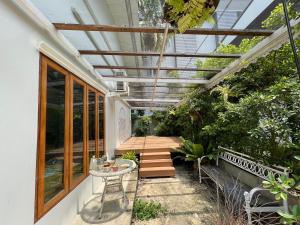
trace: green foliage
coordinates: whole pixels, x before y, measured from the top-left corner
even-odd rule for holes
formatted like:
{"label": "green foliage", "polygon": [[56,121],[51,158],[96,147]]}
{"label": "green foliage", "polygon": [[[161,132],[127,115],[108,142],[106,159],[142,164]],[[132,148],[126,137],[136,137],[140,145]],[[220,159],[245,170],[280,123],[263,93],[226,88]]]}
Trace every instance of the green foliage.
{"label": "green foliage", "polygon": [[[286,176],[281,176],[277,178],[272,174],[268,174],[268,179],[267,181],[263,181],[263,187],[269,189],[271,193],[275,195],[275,199],[277,200],[281,200],[282,199],[287,201],[289,193],[294,190],[299,191],[300,191],[300,177],[295,175],[294,175],[292,179]],[[300,207],[296,205],[295,205],[291,207],[290,212],[286,212],[280,211],[278,212],[282,218],[282,222],[285,224],[289,224],[300,223]],[[299,161],[298,156],[295,156],[295,159]]]}
{"label": "green foliage", "polygon": [[143,116],[139,116],[135,123],[133,127],[134,132],[136,136],[145,136],[149,134],[150,132],[150,126],[152,122],[151,118],[149,116],[145,115]]}
{"label": "green foliage", "polygon": [[[262,26],[263,28],[272,29],[276,29],[285,24],[285,20],[283,7],[282,4],[280,4],[275,7],[275,8],[271,13],[267,20],[263,21]],[[290,3],[288,5],[289,16],[292,18],[295,18],[299,16],[300,15],[299,12],[296,11],[296,8],[294,4]]]}
{"label": "green foliage", "polygon": [[183,146],[179,149],[177,149],[175,150],[185,155],[184,157],[186,161],[195,161],[199,158],[201,158],[204,154],[204,149],[202,145],[200,144],[195,144],[189,140],[185,140],[185,139],[181,137],[182,145]]}
{"label": "green foliage", "polygon": [[282,211],[278,212],[279,214],[282,218],[282,220],[280,220],[284,223],[282,224],[299,224],[300,222],[300,206],[295,205],[293,206],[292,206],[290,210],[291,212],[292,213],[287,213]]}
{"label": "green foliage", "polygon": [[140,199],[136,199],[134,203],[133,210],[133,215],[135,219],[142,220],[148,220],[156,218],[161,215],[163,215],[168,211],[158,202],[151,201],[147,201]]}
{"label": "green foliage", "polygon": [[[187,0],[189,1],[181,0],[166,0],[166,4],[164,12],[165,19],[173,25],[178,26],[179,33],[184,33],[187,29],[197,27],[195,26],[200,26],[206,21],[214,21],[211,17],[212,14],[215,10],[215,5],[210,3],[212,1],[202,0]],[[218,4],[218,1],[215,0],[212,2]]]}
{"label": "green foliage", "polygon": [[[300,172],[299,162],[293,157],[300,154],[300,148],[296,148],[300,142],[300,86],[290,45],[287,43],[277,50],[251,64],[237,73],[228,75],[220,85],[212,90],[206,90],[196,89],[187,96],[184,101],[176,108],[171,108],[156,130],[158,134],[181,136],[194,142],[201,143],[206,150],[210,143],[215,150],[219,146],[229,147],[249,155],[268,164],[278,164],[289,167],[296,173]],[[254,38],[252,39],[244,39],[239,46],[231,45],[222,45],[216,50],[220,53],[243,53],[254,47],[262,38]],[[207,68],[226,66],[233,59],[208,59],[199,66]],[[278,7],[264,23],[264,26],[276,25],[275,19],[278,9]],[[296,46],[300,49],[300,40],[299,37],[296,41]],[[194,119],[195,116],[199,118],[196,123]],[[197,76],[204,76],[200,72]]]}
{"label": "green foliage", "polygon": [[[240,54],[244,53],[248,51],[255,46],[258,42],[262,40],[262,38],[260,37],[255,37],[251,39],[246,38],[242,40],[239,46],[234,45],[230,44],[227,45],[221,44],[214,53],[235,54]],[[221,69],[225,67],[235,60],[231,58],[211,58],[204,61],[198,60],[197,59],[196,64],[197,68],[202,69],[210,69],[219,68]],[[210,74],[207,74],[207,72],[200,72],[202,71],[198,72],[197,73],[195,77],[208,77],[209,79]]]}
{"label": "green foliage", "polygon": [[127,152],[123,154],[122,154],[121,158],[124,159],[132,160],[133,161],[137,164],[139,163],[137,158],[136,155],[135,151],[130,151],[128,152]]}

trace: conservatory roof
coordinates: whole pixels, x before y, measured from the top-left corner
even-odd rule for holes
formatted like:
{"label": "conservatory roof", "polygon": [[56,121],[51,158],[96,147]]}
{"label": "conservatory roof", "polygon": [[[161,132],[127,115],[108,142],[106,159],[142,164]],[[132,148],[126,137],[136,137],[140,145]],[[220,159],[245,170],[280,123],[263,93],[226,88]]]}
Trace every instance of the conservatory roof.
{"label": "conservatory roof", "polygon": [[[214,24],[205,23],[202,27],[187,30],[184,34],[179,34],[176,29],[162,22],[150,27],[138,12],[142,1],[132,0],[103,0],[99,1],[77,0],[69,1],[49,0],[45,1],[31,0],[34,4],[47,18],[60,33],[77,49],[79,54],[92,66],[99,79],[107,84],[112,91],[117,91],[117,82],[124,82],[129,85],[128,94],[121,97],[135,109],[147,109],[160,110],[170,105],[174,105],[181,101],[185,94],[191,92],[195,87],[210,88],[222,81],[227,74],[234,73],[288,41],[288,35],[287,30],[284,26],[275,30],[262,29],[260,23],[264,18],[265,14],[270,12],[280,1],[232,0],[221,0],[213,16],[215,20]],[[238,44],[244,38],[249,38],[259,36],[265,38],[247,53],[223,54],[215,51],[220,44]],[[208,58],[231,59],[225,68],[205,68],[197,66],[197,61],[204,62]],[[147,40],[151,41],[154,34],[157,39],[161,39],[157,48],[149,49]],[[292,21],[292,26],[298,24],[300,20]],[[200,72],[202,76],[196,76]]]}

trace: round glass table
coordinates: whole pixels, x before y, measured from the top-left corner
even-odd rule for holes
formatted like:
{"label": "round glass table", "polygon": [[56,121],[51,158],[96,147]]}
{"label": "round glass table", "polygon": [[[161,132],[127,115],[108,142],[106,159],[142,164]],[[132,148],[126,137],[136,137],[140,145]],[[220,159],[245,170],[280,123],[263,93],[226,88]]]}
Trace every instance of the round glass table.
{"label": "round glass table", "polygon": [[131,172],[136,168],[136,164],[134,161],[126,159],[117,159],[114,161],[101,163],[97,163],[100,161],[92,157],[90,164],[90,168],[89,173],[93,176],[102,178],[104,182],[104,187],[103,192],[101,198],[101,206],[99,212],[99,218],[101,218],[105,197],[106,192],[107,194],[107,188],[110,187],[114,187],[118,186],[120,190],[123,194],[123,209],[126,210],[128,205],[129,201],[125,193],[125,192],[122,181],[123,181],[123,176]]}

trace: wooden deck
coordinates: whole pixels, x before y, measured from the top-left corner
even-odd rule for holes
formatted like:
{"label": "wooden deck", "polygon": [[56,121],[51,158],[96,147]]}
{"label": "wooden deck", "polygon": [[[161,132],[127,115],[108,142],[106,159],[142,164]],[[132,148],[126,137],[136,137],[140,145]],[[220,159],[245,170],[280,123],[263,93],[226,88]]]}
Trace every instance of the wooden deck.
{"label": "wooden deck", "polygon": [[120,155],[124,153],[132,150],[136,152],[136,153],[151,152],[172,151],[173,148],[179,148],[181,143],[181,140],[177,137],[163,137],[151,136],[147,136],[145,137],[131,137],[117,148],[115,153],[116,155]]}

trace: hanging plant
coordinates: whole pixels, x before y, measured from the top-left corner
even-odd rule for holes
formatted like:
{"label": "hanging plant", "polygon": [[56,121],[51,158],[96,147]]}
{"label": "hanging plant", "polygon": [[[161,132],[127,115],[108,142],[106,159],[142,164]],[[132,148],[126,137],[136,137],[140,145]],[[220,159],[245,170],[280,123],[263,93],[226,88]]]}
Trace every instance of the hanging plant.
{"label": "hanging plant", "polygon": [[214,21],[211,16],[219,3],[219,0],[166,0],[164,7],[164,20],[169,23],[174,27],[178,28],[180,33],[184,33],[188,29],[198,26],[202,25],[205,21],[210,20]]}

